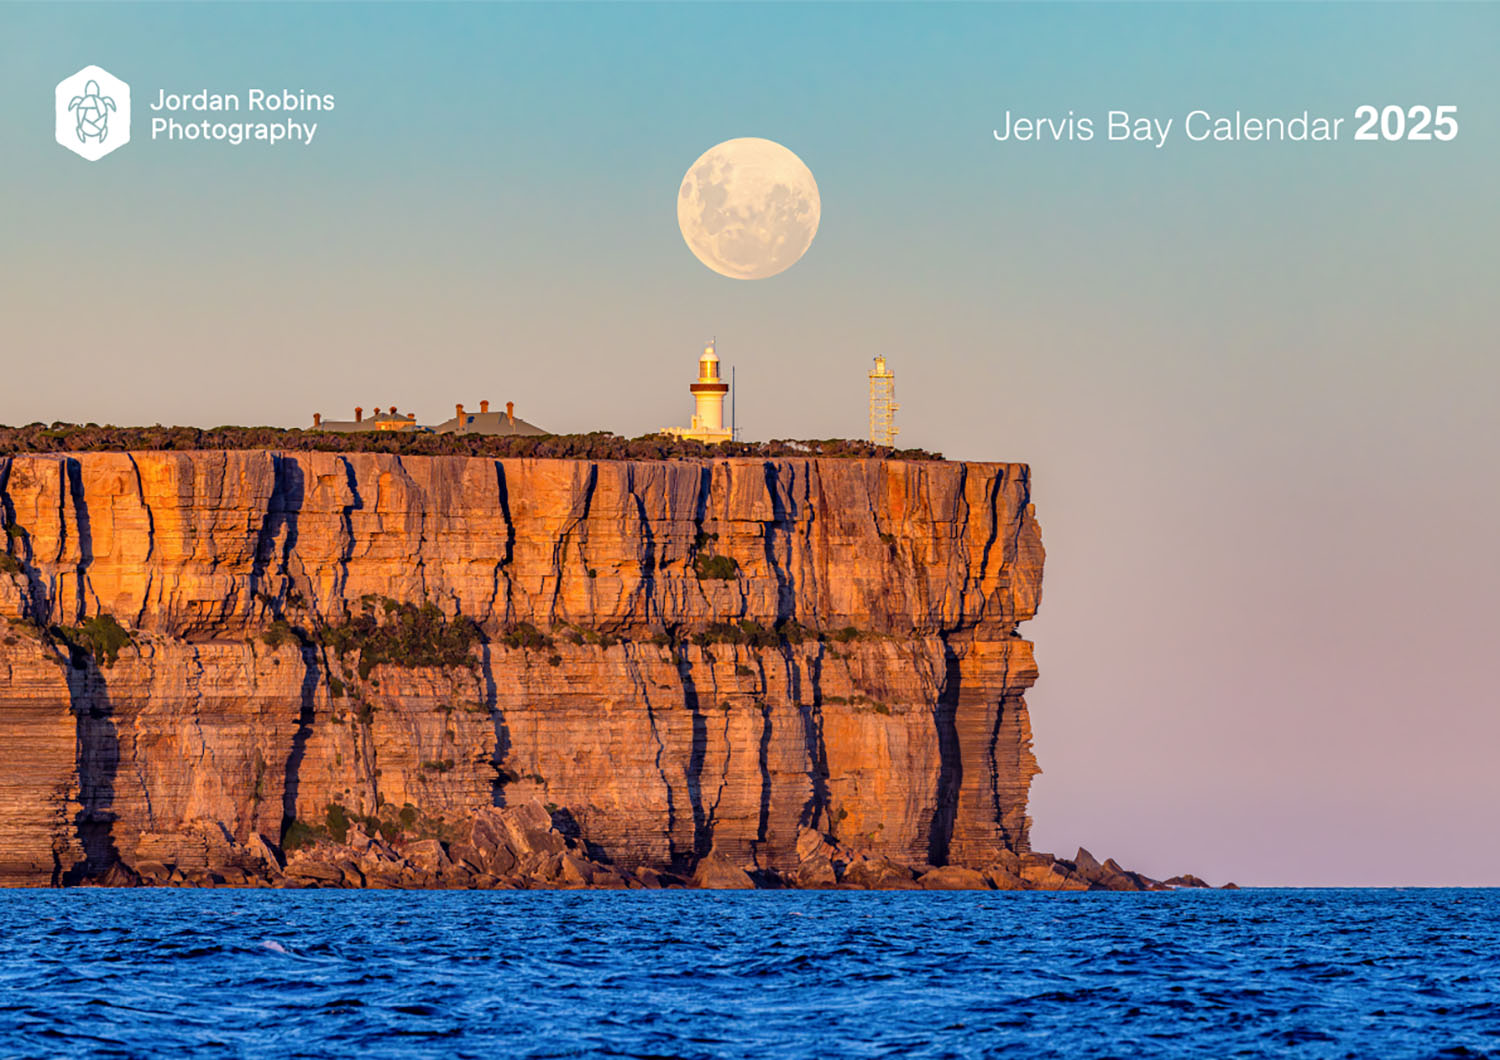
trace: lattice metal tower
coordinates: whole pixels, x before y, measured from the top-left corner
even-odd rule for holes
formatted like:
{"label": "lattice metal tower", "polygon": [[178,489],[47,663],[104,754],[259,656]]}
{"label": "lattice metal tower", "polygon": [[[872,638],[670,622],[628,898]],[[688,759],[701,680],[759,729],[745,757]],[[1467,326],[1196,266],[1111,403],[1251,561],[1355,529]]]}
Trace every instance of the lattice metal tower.
{"label": "lattice metal tower", "polygon": [[894,423],[895,414],[900,406],[894,401],[895,391],[895,374],[887,368],[885,358],[877,355],[874,359],[874,369],[869,372],[870,392],[869,425],[871,442],[876,445],[893,447],[899,430]]}

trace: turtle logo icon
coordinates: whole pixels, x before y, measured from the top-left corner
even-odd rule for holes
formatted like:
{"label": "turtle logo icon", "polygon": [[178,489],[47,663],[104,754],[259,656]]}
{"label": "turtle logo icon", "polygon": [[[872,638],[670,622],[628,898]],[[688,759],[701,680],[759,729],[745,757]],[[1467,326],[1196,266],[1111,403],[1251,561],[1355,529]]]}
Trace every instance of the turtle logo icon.
{"label": "turtle logo icon", "polygon": [[56,113],[56,138],[58,143],[89,161],[96,161],[128,142],[130,137],[130,90],[127,84],[97,66],[88,66],[58,84],[55,91]]}
{"label": "turtle logo icon", "polygon": [[102,142],[106,139],[108,132],[108,111],[115,111],[117,107],[112,97],[101,95],[98,82],[91,80],[86,83],[84,95],[73,97],[69,104],[69,111],[77,109],[77,123],[76,130],[79,141],[84,143],[91,136]]}

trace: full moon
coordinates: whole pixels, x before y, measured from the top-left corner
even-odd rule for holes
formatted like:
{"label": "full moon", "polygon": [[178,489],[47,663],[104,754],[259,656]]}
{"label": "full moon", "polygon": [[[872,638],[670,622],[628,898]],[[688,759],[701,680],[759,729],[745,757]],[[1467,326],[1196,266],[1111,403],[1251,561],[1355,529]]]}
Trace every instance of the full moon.
{"label": "full moon", "polygon": [[719,144],[702,154],[689,168],[681,184],[677,206],[679,226],[689,248],[704,265],[723,276],[739,279],[760,279],[776,275],[795,264],[808,249],[818,229],[821,209],[819,192],[811,171],[794,152],[775,142],[759,138],[737,138]]}

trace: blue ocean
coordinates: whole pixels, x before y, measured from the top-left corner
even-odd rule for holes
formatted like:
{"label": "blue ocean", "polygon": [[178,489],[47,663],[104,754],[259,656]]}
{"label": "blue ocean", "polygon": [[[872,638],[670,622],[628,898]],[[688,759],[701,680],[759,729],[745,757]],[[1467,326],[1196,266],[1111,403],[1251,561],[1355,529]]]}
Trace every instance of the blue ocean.
{"label": "blue ocean", "polygon": [[192,1056],[717,1057],[1295,1057],[1446,1058],[1500,1056],[1500,892],[1461,890],[1291,890],[1125,894],[778,892],[343,892],[76,890],[0,892],[0,1056]]}

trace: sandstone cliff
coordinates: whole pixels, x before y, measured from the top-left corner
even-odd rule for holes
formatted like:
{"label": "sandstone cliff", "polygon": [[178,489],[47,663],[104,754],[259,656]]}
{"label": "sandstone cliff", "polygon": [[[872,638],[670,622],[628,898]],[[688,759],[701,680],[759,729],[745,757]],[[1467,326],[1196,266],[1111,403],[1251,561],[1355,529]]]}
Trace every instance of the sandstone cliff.
{"label": "sandstone cliff", "polygon": [[1043,552],[1022,464],[806,459],[637,462],[255,452],[140,452],[16,456],[0,463],[0,884],[172,881],[444,885],[672,881],[900,885],[916,877],[973,883],[959,870],[989,871],[989,885],[1056,886],[1074,868],[1028,852],[1026,799],[1035,766],[1023,693],[1036,677],[1031,644],[1016,631],[1039,605]]}

